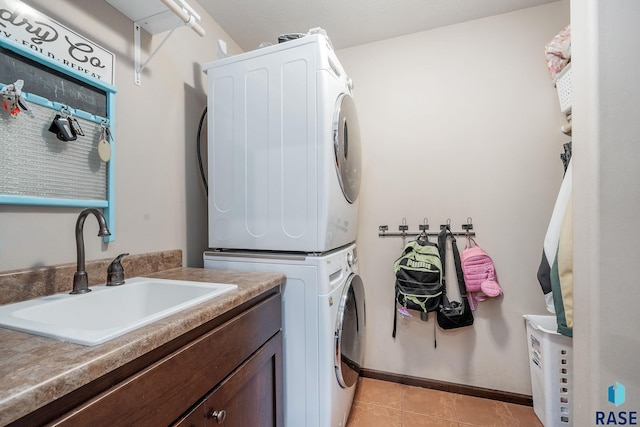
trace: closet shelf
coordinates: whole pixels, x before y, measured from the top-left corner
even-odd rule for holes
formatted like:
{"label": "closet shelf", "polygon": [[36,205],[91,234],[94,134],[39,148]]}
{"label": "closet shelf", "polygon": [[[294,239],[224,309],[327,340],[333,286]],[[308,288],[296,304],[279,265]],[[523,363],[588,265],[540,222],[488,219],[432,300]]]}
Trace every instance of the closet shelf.
{"label": "closet shelf", "polygon": [[[139,2],[132,2],[128,0],[105,0],[134,22],[134,81],[136,85],[141,86],[141,75],[143,70],[176,29],[182,26],[188,26],[201,37],[205,35],[205,31],[198,23],[201,18],[197,12],[187,4],[185,0],[162,0]],[[143,28],[152,35],[168,31],[169,32],[162,41],[149,56],[146,61],[141,62],[140,33]]]}

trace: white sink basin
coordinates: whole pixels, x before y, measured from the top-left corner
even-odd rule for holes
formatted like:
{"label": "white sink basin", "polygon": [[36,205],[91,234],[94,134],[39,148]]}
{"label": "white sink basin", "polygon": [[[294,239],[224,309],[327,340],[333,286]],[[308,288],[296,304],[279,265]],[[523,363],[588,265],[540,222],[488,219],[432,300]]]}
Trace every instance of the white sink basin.
{"label": "white sink basin", "polygon": [[100,344],[143,326],[187,308],[237,289],[237,285],[137,277],[127,280],[124,285],[110,287],[103,285],[91,287],[92,292],[78,295],[62,293],[22,302],[0,306],[0,327],[6,328],[90,346]]}

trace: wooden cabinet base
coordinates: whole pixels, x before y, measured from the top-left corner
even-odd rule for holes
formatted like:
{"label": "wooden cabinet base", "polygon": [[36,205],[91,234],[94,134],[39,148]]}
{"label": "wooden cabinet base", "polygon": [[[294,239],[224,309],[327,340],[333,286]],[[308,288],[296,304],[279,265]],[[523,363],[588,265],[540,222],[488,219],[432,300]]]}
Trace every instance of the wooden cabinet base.
{"label": "wooden cabinet base", "polygon": [[[211,321],[206,329],[200,328],[197,334],[171,342],[166,348],[120,369],[47,406],[15,422],[11,426],[51,425],[68,427],[75,426],[90,427],[143,426],[155,427],[171,425],[197,405],[202,405],[209,400],[224,407],[226,418],[223,425],[240,426],[283,426],[281,308],[281,294],[276,288],[229,313]],[[195,422],[192,425],[217,425],[214,420],[205,418],[203,412],[202,424]],[[84,401],[78,401],[83,391],[94,392],[84,395]],[[189,426],[191,422],[184,418],[180,425]],[[62,412],[55,413],[66,406],[74,409]],[[257,419],[266,417],[264,422],[243,421]],[[256,418],[248,413],[255,410]],[[219,421],[223,415],[217,414]]]}

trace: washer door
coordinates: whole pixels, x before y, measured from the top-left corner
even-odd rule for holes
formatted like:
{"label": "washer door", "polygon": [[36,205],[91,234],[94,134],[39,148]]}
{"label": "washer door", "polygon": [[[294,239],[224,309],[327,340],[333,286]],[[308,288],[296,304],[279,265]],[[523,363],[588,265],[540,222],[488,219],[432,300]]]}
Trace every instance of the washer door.
{"label": "washer door", "polygon": [[359,275],[351,274],[347,281],[341,297],[338,312],[335,335],[335,370],[338,382],[343,388],[351,387],[357,381],[363,360],[364,352],[365,328],[365,299],[363,283]]}
{"label": "washer door", "polygon": [[338,99],[334,116],[333,129],[335,159],[338,177],[343,194],[349,203],[353,203],[357,200],[360,190],[361,172],[361,147],[359,123],[354,103],[352,97],[348,94],[342,94]]}

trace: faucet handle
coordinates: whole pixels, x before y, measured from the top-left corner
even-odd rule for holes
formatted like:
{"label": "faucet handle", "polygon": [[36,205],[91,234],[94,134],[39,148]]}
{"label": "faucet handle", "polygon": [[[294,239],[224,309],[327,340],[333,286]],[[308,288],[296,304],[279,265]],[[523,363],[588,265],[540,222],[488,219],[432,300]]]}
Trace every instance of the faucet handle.
{"label": "faucet handle", "polygon": [[107,269],[107,286],[114,286],[121,285],[125,283],[124,276],[124,269],[121,263],[121,258],[130,254],[128,253],[124,253],[117,256],[110,264]]}

